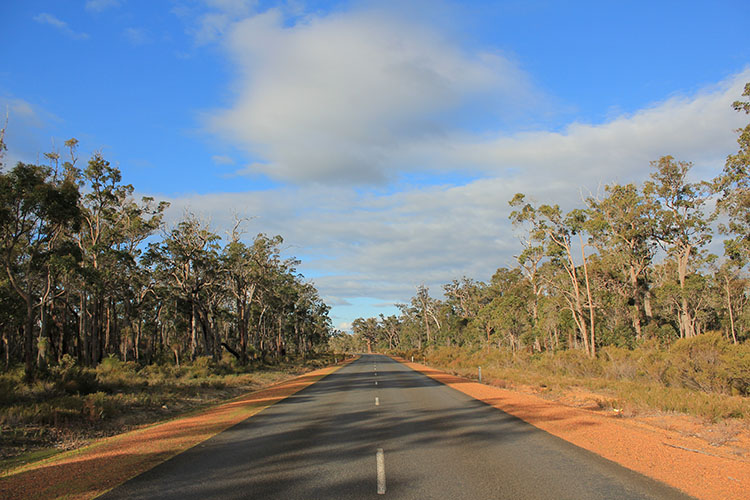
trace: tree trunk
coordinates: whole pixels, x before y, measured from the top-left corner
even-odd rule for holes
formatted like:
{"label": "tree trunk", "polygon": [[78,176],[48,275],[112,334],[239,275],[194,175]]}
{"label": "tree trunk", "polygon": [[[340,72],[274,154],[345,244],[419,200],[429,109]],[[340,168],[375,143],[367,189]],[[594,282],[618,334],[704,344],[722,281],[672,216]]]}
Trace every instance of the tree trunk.
{"label": "tree trunk", "polygon": [[24,350],[25,372],[25,377],[27,381],[33,380],[35,374],[34,370],[33,345],[33,328],[34,318],[33,305],[31,299],[30,292],[29,295],[26,299],[26,319],[24,329]]}
{"label": "tree trunk", "polygon": [[680,288],[680,325],[682,336],[689,338],[695,336],[694,321],[691,314],[685,290],[688,264],[689,259],[692,247],[688,246],[678,257],[678,276]]}
{"label": "tree trunk", "polygon": [[632,293],[633,295],[634,305],[632,309],[632,323],[633,327],[636,332],[636,338],[641,341],[642,335],[642,299],[634,266],[630,265],[629,270]]}
{"label": "tree trunk", "polygon": [[730,328],[732,339],[734,344],[737,344],[737,340],[735,332],[735,326],[733,313],[732,306],[731,296],[728,276],[725,276],[725,287],[727,303],[727,307],[729,315],[730,321]]}
{"label": "tree trunk", "polygon": [[581,252],[583,264],[587,296],[590,320],[590,346],[589,357],[596,357],[595,330],[594,304],[593,306],[587,267],[587,263],[584,251],[584,245],[581,233],[579,235],[581,246]]}
{"label": "tree trunk", "polygon": [[191,297],[191,307],[190,330],[190,345],[191,359],[193,362],[196,358],[197,350],[197,337],[196,312],[195,301]]}

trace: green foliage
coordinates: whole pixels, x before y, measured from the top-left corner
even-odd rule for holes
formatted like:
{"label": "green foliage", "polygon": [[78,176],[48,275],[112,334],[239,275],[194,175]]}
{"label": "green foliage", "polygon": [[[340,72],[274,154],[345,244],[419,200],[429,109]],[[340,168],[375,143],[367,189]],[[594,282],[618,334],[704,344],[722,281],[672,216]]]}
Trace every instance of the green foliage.
{"label": "green foliage", "polygon": [[53,367],[50,372],[51,379],[55,382],[57,389],[66,394],[79,394],[83,395],[98,391],[100,387],[99,381],[97,377],[97,371],[89,368],[79,366],[73,358],[69,355],[65,354],[58,365]]}
{"label": "green foliage", "polygon": [[670,350],[671,365],[666,377],[670,384],[704,392],[712,392],[728,394],[750,395],[750,345],[733,346],[724,337],[717,333],[710,333],[693,338],[680,340],[674,344]]}
{"label": "green foliage", "polygon": [[134,362],[123,362],[114,356],[109,356],[100,362],[96,368],[96,378],[102,389],[108,392],[114,392],[128,386],[146,383],[138,373],[138,365]]}

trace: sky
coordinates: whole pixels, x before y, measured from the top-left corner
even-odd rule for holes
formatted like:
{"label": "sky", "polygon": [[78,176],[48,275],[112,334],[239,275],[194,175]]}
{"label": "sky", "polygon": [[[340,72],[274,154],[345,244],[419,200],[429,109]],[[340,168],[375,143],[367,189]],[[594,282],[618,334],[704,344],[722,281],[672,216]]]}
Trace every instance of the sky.
{"label": "sky", "polygon": [[247,218],[244,228],[248,239],[260,232],[284,237],[284,253],[302,260],[299,271],[314,283],[329,306],[335,327],[347,330],[354,318],[397,313],[395,304],[409,301],[421,284],[439,297],[441,285],[464,276],[487,281],[498,267],[512,266],[521,246],[508,219],[508,200],[519,191],[538,203],[558,203],[568,210],[609,183],[644,182],[650,173],[650,162],[668,154],[694,164],[694,179],[709,179],[721,171],[726,156],[737,150],[736,130],[748,121],[730,108],[750,78],[750,44],[747,37],[750,5],[747,1],[574,1],[528,0],[424,1],[80,0],[6,0],[0,3],[0,109],[8,112],[6,163],[42,161],[43,153],[60,150],[67,138],[78,138],[83,161],[97,150],[122,171],[124,181],[134,185],[138,194],[171,202],[167,222],[174,225],[188,210],[208,221],[217,234],[224,235],[236,216]]}

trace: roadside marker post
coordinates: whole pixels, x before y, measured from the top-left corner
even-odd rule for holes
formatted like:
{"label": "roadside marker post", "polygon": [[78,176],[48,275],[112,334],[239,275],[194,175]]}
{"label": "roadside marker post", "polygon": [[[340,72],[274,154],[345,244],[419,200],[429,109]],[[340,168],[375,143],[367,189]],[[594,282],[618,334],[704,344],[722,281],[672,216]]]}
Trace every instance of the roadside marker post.
{"label": "roadside marker post", "polygon": [[478,368],[478,382],[481,383],[482,381],[482,369],[480,365]]}

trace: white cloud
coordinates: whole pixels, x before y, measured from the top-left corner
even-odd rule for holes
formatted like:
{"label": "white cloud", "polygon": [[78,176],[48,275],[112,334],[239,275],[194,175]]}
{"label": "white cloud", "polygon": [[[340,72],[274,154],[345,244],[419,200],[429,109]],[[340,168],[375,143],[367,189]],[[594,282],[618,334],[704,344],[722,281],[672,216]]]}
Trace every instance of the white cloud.
{"label": "white cloud", "polygon": [[41,24],[47,24],[54,27],[67,36],[74,39],[89,39],[89,34],[75,31],[65,22],[48,13],[41,13],[34,17],[35,21]]}
{"label": "white cloud", "polygon": [[262,232],[283,235],[290,254],[303,256],[302,272],[319,276],[314,280],[322,295],[340,301],[358,297],[371,297],[383,302],[407,301],[419,284],[427,284],[435,295],[441,292],[440,285],[464,275],[487,280],[499,266],[512,266],[520,247],[508,218],[508,200],[517,192],[523,192],[538,203],[560,203],[565,210],[580,204],[581,192],[596,191],[600,184],[644,181],[650,172],[649,161],[667,153],[696,163],[697,173],[706,180],[721,171],[726,155],[736,151],[736,128],[748,119],[731,109],[730,103],[741,95],[743,82],[750,80],[750,72],[744,72],[692,97],[675,97],[633,114],[598,125],[573,124],[560,133],[542,131],[505,137],[446,136],[444,141],[425,141],[398,159],[404,163],[432,160],[438,168],[453,169],[462,164],[472,165],[484,175],[480,178],[464,184],[423,187],[387,193],[356,191],[340,185],[305,184],[258,192],[214,194],[173,200],[172,214],[180,215],[184,206],[210,216],[220,235],[231,223],[232,214],[225,209],[230,206],[245,216],[259,216],[247,225],[247,235]]}
{"label": "white cloud", "polygon": [[346,183],[381,182],[395,176],[400,168],[398,153],[416,142],[442,137],[452,131],[457,113],[483,99],[488,102],[485,113],[499,112],[499,103],[509,110],[534,100],[526,75],[502,55],[493,53],[466,53],[450,40],[427,27],[408,22],[392,14],[376,11],[355,11],[323,17],[310,17],[292,26],[285,25],[285,16],[278,10],[270,10],[235,23],[227,29],[227,48],[239,69],[236,101],[231,108],[213,113],[209,121],[212,130],[236,143],[261,161],[254,162],[248,170],[295,182],[312,181]]}
{"label": "white cloud", "polygon": [[415,146],[409,154],[411,162],[428,161],[436,168],[453,169],[469,167],[481,172],[498,174],[508,169],[521,175],[554,175],[560,172],[573,175],[577,183],[591,178],[606,179],[642,179],[649,170],[649,162],[667,154],[695,162],[698,167],[720,161],[736,145],[733,130],[743,125],[746,118],[732,110],[731,103],[741,95],[745,82],[750,81],[750,70],[747,70],[696,96],[678,96],[653,105],[630,115],[624,115],[602,124],[572,123],[562,133],[545,131],[527,132],[509,136],[498,134],[492,137],[455,136],[446,140],[426,142]]}

